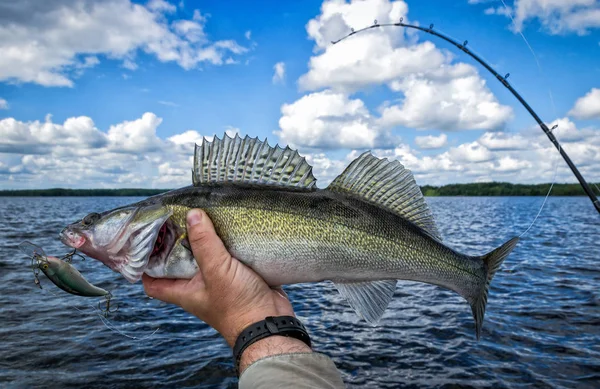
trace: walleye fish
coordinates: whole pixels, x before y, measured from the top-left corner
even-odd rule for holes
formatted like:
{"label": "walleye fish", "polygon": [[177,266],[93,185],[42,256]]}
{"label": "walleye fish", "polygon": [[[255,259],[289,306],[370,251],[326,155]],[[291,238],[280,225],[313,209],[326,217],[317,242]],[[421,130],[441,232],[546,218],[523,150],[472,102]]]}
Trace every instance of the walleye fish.
{"label": "walleye fish", "polygon": [[297,152],[288,148],[272,147],[256,138],[226,136],[196,145],[192,178],[193,185],[148,198],[137,203],[100,213],[90,213],[81,220],[66,227],[61,233],[62,242],[100,261],[132,282],[138,281],[143,273],[160,278],[191,278],[199,271],[187,240],[185,219],[188,209],[201,208],[210,216],[218,234],[231,254],[260,274],[271,286],[331,280],[357,313],[370,323],[377,323],[393,296],[397,280],[413,280],[437,285],[455,291],[470,303],[475,321],[476,337],[480,337],[490,282],[501,264],[519,241],[513,238],[490,253],[480,256],[470,256],[459,253],[443,244],[427,204],[411,173],[398,162],[377,158],[367,152],[356,159],[325,189],[317,189],[311,166]]}

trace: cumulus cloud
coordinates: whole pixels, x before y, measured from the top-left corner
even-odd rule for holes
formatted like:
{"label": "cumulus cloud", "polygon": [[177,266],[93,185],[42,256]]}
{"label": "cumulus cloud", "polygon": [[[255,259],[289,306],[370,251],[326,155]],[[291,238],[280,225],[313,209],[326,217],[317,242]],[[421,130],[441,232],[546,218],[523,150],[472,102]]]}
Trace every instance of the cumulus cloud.
{"label": "cumulus cloud", "polygon": [[592,88],[586,95],[580,98],[576,101],[574,106],[568,114],[578,119],[600,119],[600,89],[596,88]]}
{"label": "cumulus cloud", "polygon": [[202,141],[202,136],[193,130],[164,139],[157,136],[156,131],[163,119],[149,112],[136,119],[114,124],[105,131],[98,129],[90,117],[83,116],[69,118],[62,123],[54,123],[50,115],[43,121],[20,121],[13,118],[0,119],[0,181],[4,188],[11,177],[11,186],[30,187],[69,186],[76,187],[119,187],[135,185],[141,187],[176,187],[190,184],[189,172],[192,166],[194,143]]}
{"label": "cumulus cloud", "polygon": [[[516,33],[522,31],[527,23],[533,20],[537,20],[543,27],[547,31],[551,34],[555,34],[576,33],[580,35],[587,34],[593,29],[600,28],[600,1],[596,0],[515,0],[512,8],[506,9],[504,7],[488,8],[483,13],[501,15],[511,17],[513,23],[512,26]],[[472,4],[487,3],[487,1],[468,1]]]}
{"label": "cumulus cloud", "polygon": [[[393,148],[385,149],[374,149],[373,153],[379,157],[399,160],[402,164],[413,172],[419,184],[428,184],[439,185],[453,183],[500,181],[531,183],[549,182],[553,179],[556,167],[558,169],[557,182],[576,182],[574,177],[554,147],[540,130],[532,131],[528,129],[521,134],[486,132],[477,140],[461,144],[435,154],[425,155],[405,144],[399,143]],[[589,128],[579,129],[567,118],[561,118],[547,124],[550,126],[559,125],[554,131],[584,176],[591,182],[600,181],[600,133],[598,128]],[[345,168],[344,167],[361,153],[357,150],[352,150],[345,157],[336,159],[326,154],[316,154],[306,159],[315,165],[316,176],[319,180],[319,186],[324,186]]]}
{"label": "cumulus cloud", "polygon": [[[61,123],[55,123],[50,116],[41,121],[20,121],[13,118],[0,119],[0,185],[5,188],[28,187],[154,187],[173,188],[189,185],[194,145],[205,139],[212,140],[215,134],[203,134],[191,129],[164,139],[156,134],[163,120],[149,111],[138,118],[113,124],[106,130],[99,129],[91,118],[84,116],[69,118]],[[474,182],[491,180],[517,182],[549,182],[554,176],[555,160],[559,163],[558,182],[574,181],[572,174],[558,155],[557,151],[541,131],[526,131],[521,134],[487,132],[474,141],[466,142],[435,153],[424,154],[396,139],[393,148],[382,148],[376,145],[371,149],[375,155],[398,160],[414,172],[419,184],[442,184],[458,182]],[[579,128],[567,118],[560,118],[547,125],[559,125],[554,131],[576,164],[589,181],[600,181],[600,128]],[[364,150],[361,146],[342,154],[316,150],[309,146],[302,146],[299,151],[313,167],[320,187],[324,187]],[[229,126],[226,130],[230,136],[240,131],[236,128]]]}
{"label": "cumulus cloud", "polygon": [[459,64],[450,66],[443,66],[431,72],[429,79],[425,79],[418,75],[411,75],[391,83],[391,90],[402,92],[405,98],[401,104],[382,108],[381,121],[383,125],[389,127],[398,125],[420,129],[427,129],[432,128],[445,130],[484,129],[494,130],[501,129],[512,116],[512,109],[499,103],[487,87],[485,82],[477,73],[474,67],[466,64]]}
{"label": "cumulus cloud", "polygon": [[169,23],[165,15],[174,11],[176,6],[161,0],[153,0],[145,5],[133,3],[129,0],[111,0],[99,2],[90,0],[60,0],[40,2],[33,0],[24,0],[17,2],[0,2],[0,59],[0,81],[29,82],[47,86],[73,86],[73,77],[86,68],[100,63],[98,56],[121,60],[125,68],[133,70],[137,67],[133,59],[139,51],[152,55],[162,62],[174,62],[185,69],[192,69],[203,63],[222,65],[232,56],[244,53],[248,50],[232,40],[209,41],[205,33],[206,18],[196,11],[192,20],[180,19]]}
{"label": "cumulus cloud", "polygon": [[[63,123],[55,123],[49,114],[43,121],[20,121],[14,118],[0,119],[0,188],[26,187],[40,188],[55,187],[150,187],[173,188],[191,185],[190,173],[193,163],[194,145],[202,143],[203,139],[212,140],[215,134],[210,133],[203,135],[193,129],[165,138],[158,137],[157,131],[162,122],[161,118],[150,112],[146,112],[141,117],[113,124],[106,130],[97,128],[92,118],[84,116],[68,118]],[[222,130],[231,136],[239,133],[239,129],[229,126]],[[221,138],[224,132],[216,133]]]}
{"label": "cumulus cloud", "polygon": [[310,93],[291,104],[284,104],[281,109],[283,115],[279,121],[280,131],[276,133],[283,141],[291,145],[321,148],[360,148],[385,147],[389,140],[388,134],[379,130],[368,110],[360,99],[350,99],[346,94],[329,91]]}
{"label": "cumulus cloud", "polygon": [[0,109],[4,109],[5,110],[9,108],[8,102],[5,99],[1,98],[0,99]]}
{"label": "cumulus cloud", "polygon": [[[346,1],[325,0],[320,14],[309,21],[306,28],[309,38],[315,42],[315,54],[310,58],[308,72],[298,79],[300,90],[311,92],[293,103],[283,106],[279,133],[283,139],[294,144],[316,147],[394,147],[395,138],[389,134],[397,127],[451,131],[462,130],[500,130],[512,117],[512,109],[499,103],[475,68],[463,63],[456,63],[448,52],[439,49],[429,41],[419,42],[414,34],[395,28],[375,28],[350,37],[334,45],[330,42],[340,39],[354,28],[369,26],[375,19],[380,23],[397,22],[401,17],[408,21],[408,7],[405,2],[384,0]],[[383,84],[395,94],[395,99],[382,103],[374,114],[354,93]],[[351,103],[348,109],[333,110],[330,115],[319,113],[323,100]]]}
{"label": "cumulus cloud", "polygon": [[415,143],[422,149],[438,149],[444,147],[447,143],[447,134],[441,134],[438,136],[434,136],[430,135],[426,136],[417,136],[415,139]]}
{"label": "cumulus cloud", "polygon": [[283,62],[277,62],[274,66],[274,74],[272,78],[272,82],[275,84],[284,82],[285,74],[285,63]]}

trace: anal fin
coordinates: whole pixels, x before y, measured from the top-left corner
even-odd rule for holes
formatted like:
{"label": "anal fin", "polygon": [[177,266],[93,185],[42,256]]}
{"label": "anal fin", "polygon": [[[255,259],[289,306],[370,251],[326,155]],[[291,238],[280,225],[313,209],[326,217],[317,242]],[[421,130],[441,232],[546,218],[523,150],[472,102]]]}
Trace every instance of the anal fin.
{"label": "anal fin", "polygon": [[376,324],[383,314],[392,298],[396,288],[397,280],[379,280],[381,281],[359,282],[334,282],[336,287],[342,296],[346,298],[351,307],[356,311],[358,315],[365,319],[369,324]]}

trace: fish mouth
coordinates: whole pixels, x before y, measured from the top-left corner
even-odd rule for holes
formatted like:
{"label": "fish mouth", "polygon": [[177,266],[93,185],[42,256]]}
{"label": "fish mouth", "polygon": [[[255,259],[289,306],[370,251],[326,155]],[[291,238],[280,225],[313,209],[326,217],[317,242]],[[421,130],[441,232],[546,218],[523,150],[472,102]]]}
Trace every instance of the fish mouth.
{"label": "fish mouth", "polygon": [[86,238],[75,232],[71,228],[67,226],[60,232],[59,237],[60,241],[64,244],[70,247],[77,249],[83,246],[86,242]]}
{"label": "fish mouth", "polygon": [[170,218],[164,223],[163,223],[159,230],[155,240],[152,252],[150,254],[147,268],[150,269],[164,264],[169,256],[175,245],[176,240],[179,233],[179,229]]}

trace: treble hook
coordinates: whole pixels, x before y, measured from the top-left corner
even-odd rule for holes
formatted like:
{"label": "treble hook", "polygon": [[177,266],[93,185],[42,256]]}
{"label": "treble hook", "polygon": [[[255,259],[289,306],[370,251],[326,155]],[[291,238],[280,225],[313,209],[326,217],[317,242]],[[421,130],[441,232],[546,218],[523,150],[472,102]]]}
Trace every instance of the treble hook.
{"label": "treble hook", "polygon": [[31,264],[32,270],[34,277],[34,282],[41,290],[42,288],[41,283],[39,279],[39,271],[38,263],[39,259],[35,257],[40,255],[38,254],[33,254],[31,257]]}
{"label": "treble hook", "polygon": [[45,252],[39,247],[30,242],[26,241],[19,245],[20,250],[28,256],[31,260],[31,264],[32,272],[34,276],[34,282],[41,290],[42,288],[39,278],[40,265],[47,262],[47,258]]}
{"label": "treble hook", "polygon": [[111,309],[111,302],[113,297],[112,294],[108,293],[108,294],[104,296],[106,300],[104,303],[105,304],[104,308],[105,309],[101,308],[102,301],[101,300],[98,304],[98,308],[102,313],[107,318],[109,313],[116,313],[119,309],[118,304],[115,309]]}
{"label": "treble hook", "polygon": [[72,249],[74,250],[64,255],[61,259],[67,261],[65,262],[71,263],[72,261],[73,256],[77,256],[83,260],[84,261],[85,261],[85,257],[82,255],[78,253],[76,249]]}

